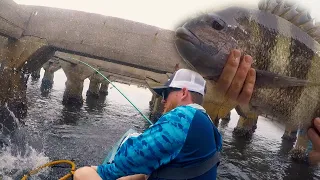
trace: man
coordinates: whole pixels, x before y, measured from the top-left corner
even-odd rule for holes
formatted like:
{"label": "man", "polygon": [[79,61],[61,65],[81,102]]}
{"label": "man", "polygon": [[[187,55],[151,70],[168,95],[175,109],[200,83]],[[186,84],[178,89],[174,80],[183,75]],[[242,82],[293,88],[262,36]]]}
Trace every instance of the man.
{"label": "man", "polygon": [[[162,87],[154,88],[155,92],[163,96],[163,101],[166,113],[154,125],[139,136],[130,138],[121,146],[114,159],[114,163],[105,165],[81,168],[76,171],[74,175],[74,180],[87,179],[116,179],[122,177],[129,179],[136,177],[128,175],[141,174],[149,175],[148,179],[216,179],[217,167],[219,163],[218,154],[222,146],[221,136],[201,105],[203,101],[203,97],[205,89],[205,80],[198,73],[185,69],[180,69],[174,73],[167,83]],[[236,50],[231,52],[220,79],[217,83],[218,92],[232,101],[242,104],[247,104],[251,97],[255,80],[255,71],[251,68],[252,58],[246,55],[240,62],[240,52]],[[138,175],[138,178],[144,176]]]}
{"label": "man", "polygon": [[[97,172],[102,179],[116,179],[124,176],[136,174],[145,174],[150,175],[149,179],[178,179],[176,178],[191,179],[198,176],[200,177],[195,179],[212,179],[216,178],[218,160],[218,156],[217,152],[221,150],[222,144],[221,136],[202,107],[204,91],[205,91],[205,81],[201,75],[193,71],[186,69],[180,69],[175,72],[164,86],[153,88],[154,91],[163,97],[164,109],[164,114],[153,126],[137,137],[131,137],[121,146],[114,159],[114,163],[100,166],[97,167]],[[216,164],[208,167],[202,165],[208,170],[203,172],[195,166],[200,165],[213,158],[212,162]],[[169,173],[163,171],[171,171]],[[188,175],[192,172],[196,173]]]}

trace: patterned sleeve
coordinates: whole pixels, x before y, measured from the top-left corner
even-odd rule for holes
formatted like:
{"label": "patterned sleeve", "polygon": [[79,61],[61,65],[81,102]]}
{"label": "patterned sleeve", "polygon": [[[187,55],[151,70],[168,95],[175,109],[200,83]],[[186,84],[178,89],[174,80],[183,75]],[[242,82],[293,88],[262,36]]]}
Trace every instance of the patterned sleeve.
{"label": "patterned sleeve", "polygon": [[98,174],[104,179],[111,179],[113,180],[125,176],[135,174],[150,174],[160,166],[169,162],[177,156],[181,150],[186,139],[187,135],[193,116],[195,112],[190,111],[186,111],[182,108],[178,108],[166,114],[159,119],[157,123],[156,123],[139,136],[130,138],[121,146],[116,155],[113,163],[98,166]]}

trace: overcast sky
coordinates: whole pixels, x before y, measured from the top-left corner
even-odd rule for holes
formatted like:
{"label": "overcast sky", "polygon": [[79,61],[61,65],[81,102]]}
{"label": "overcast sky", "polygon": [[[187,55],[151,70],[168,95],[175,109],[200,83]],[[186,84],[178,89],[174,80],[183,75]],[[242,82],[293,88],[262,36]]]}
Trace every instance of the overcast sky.
{"label": "overcast sky", "polygon": [[[36,5],[54,7],[77,10],[94,13],[123,18],[140,22],[163,28],[174,30],[179,21],[183,20],[190,16],[211,10],[211,9],[234,5],[237,4],[245,5],[249,7],[257,7],[258,0],[160,0],[162,1],[156,0],[87,0],[89,1],[81,0],[14,0],[17,4]],[[303,4],[311,10],[312,15],[320,19],[320,0],[303,0]]]}

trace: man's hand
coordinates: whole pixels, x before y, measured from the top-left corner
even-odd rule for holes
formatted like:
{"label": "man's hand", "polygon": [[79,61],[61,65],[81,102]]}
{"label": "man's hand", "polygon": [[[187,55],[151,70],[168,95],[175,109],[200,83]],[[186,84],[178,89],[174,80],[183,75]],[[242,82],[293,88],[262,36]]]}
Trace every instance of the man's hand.
{"label": "man's hand", "polygon": [[241,52],[238,50],[232,50],[225,65],[222,73],[218,81],[212,85],[212,89],[208,89],[207,96],[212,96],[208,98],[213,100],[213,105],[211,102],[210,107],[205,108],[211,110],[208,110],[214,114],[210,114],[219,118],[223,117],[232,110],[235,106],[239,105],[244,108],[247,107],[251,98],[256,78],[256,74],[255,70],[251,66],[253,61],[251,56],[245,55],[241,60]]}
{"label": "man's hand", "polygon": [[320,136],[317,132],[317,131],[320,132],[320,118],[315,118],[313,122],[313,128],[310,128],[308,131],[308,136],[312,143],[313,150],[309,153],[309,162],[311,165],[315,165],[320,163]]}
{"label": "man's hand", "polygon": [[225,96],[227,100],[237,104],[244,105],[248,104],[250,100],[252,95],[256,77],[255,70],[251,66],[253,60],[251,56],[245,55],[240,61],[241,52],[237,50],[233,50],[230,54],[228,60],[218,81],[216,86],[218,92]]}

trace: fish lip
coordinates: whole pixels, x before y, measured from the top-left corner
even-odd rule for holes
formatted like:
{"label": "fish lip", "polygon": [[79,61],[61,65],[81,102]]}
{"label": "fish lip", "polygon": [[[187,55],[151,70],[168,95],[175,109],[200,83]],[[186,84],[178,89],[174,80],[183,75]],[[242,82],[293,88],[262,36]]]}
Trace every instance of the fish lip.
{"label": "fish lip", "polygon": [[179,39],[189,42],[194,45],[197,46],[199,46],[201,44],[198,38],[189,30],[183,27],[179,27],[176,31],[176,37]]}
{"label": "fish lip", "polygon": [[197,38],[197,37],[193,32],[188,29],[184,27],[179,27],[176,31],[176,36],[178,40],[187,42],[191,44],[196,48],[197,48],[203,52],[211,56],[215,56],[221,49],[223,47],[227,44],[227,42],[221,47],[217,49],[207,45]]}

